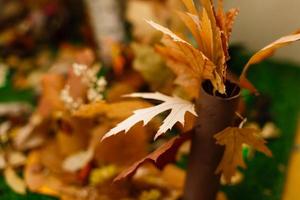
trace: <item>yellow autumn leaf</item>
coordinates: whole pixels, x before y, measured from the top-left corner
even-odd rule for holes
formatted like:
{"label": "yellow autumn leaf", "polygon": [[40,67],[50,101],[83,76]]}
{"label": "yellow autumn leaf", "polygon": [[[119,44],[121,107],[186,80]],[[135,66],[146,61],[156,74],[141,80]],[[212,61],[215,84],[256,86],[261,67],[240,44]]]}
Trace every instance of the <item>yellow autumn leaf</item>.
{"label": "yellow autumn leaf", "polygon": [[24,180],[19,177],[15,171],[10,167],[6,167],[4,171],[4,175],[6,183],[10,186],[11,189],[17,193],[21,194],[25,194],[26,192],[26,186]]}
{"label": "yellow autumn leaf", "polygon": [[251,128],[245,128],[229,127],[215,135],[216,143],[220,145],[225,146],[225,151],[222,159],[216,171],[217,174],[222,173],[227,183],[230,183],[231,179],[234,175],[236,171],[237,167],[247,168],[243,159],[242,152],[242,145],[245,144],[249,145],[268,156],[272,156],[271,152],[265,144],[264,139],[259,136],[259,130]]}
{"label": "yellow autumn leaf", "polygon": [[259,51],[251,57],[247,64],[246,64],[240,77],[240,80],[241,86],[246,88],[255,93],[257,92],[256,88],[250,83],[246,77],[247,73],[248,70],[251,65],[256,64],[273,55],[277,49],[288,45],[296,41],[299,41],[300,39],[300,35],[299,31],[296,33],[282,37],[279,39],[268,45]]}

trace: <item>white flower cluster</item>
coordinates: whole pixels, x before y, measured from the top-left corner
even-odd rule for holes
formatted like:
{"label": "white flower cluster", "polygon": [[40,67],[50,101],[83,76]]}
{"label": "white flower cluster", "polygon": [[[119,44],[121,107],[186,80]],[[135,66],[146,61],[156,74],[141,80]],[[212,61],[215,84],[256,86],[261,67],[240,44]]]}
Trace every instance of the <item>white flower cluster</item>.
{"label": "white flower cluster", "polygon": [[99,79],[94,82],[92,87],[89,87],[87,96],[89,101],[94,102],[98,101],[103,100],[103,96],[102,92],[105,90],[107,83],[105,78],[104,77],[100,77]]}
{"label": "white flower cluster", "polygon": [[8,68],[7,65],[0,63],[0,87],[3,87],[6,81],[6,77],[8,72]]}
{"label": "white flower cluster", "polygon": [[[101,68],[101,66],[99,65],[95,65],[89,68],[85,65],[74,63],[72,67],[73,67],[74,74],[81,77],[81,81],[88,86],[87,95],[87,100],[90,102],[96,102],[102,100],[103,100],[103,93],[106,87],[107,83],[105,78],[103,77],[98,78],[97,75]],[[83,102],[83,100],[81,99],[77,99],[75,100],[70,94],[70,86],[66,85],[64,89],[61,92],[61,98],[62,100],[68,108],[68,109],[73,110],[77,109]]]}
{"label": "white flower cluster", "polygon": [[61,92],[60,97],[61,99],[64,103],[66,107],[70,110],[74,110],[78,109],[80,105],[81,105],[83,101],[80,98],[75,100],[70,94],[70,85],[65,85],[64,89]]}
{"label": "white flower cluster", "polygon": [[106,87],[107,83],[104,77],[102,77],[98,78],[97,75],[101,68],[101,66],[97,65],[95,65],[90,68],[87,67],[87,66],[79,64],[74,64],[73,67],[74,72],[77,76],[81,76],[82,77],[82,81],[88,86],[87,97],[88,101],[91,102],[96,102],[102,100],[103,100],[103,94],[102,94]]}
{"label": "white flower cluster", "polygon": [[87,70],[87,66],[82,64],[74,63],[72,67],[73,67],[73,72],[74,70],[75,75],[80,76]]}

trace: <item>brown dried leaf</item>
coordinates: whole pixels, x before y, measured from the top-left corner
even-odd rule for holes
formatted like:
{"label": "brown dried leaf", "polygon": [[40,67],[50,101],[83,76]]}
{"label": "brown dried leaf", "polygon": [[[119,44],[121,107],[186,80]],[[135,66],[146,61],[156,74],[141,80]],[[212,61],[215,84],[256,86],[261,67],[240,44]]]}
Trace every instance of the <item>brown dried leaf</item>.
{"label": "brown dried leaf", "polygon": [[253,147],[257,150],[263,153],[268,156],[272,156],[271,152],[265,144],[266,142],[261,138],[257,129],[246,128],[229,127],[215,135],[215,139],[217,140],[217,144],[225,146],[225,151],[222,159],[215,173],[223,173],[226,182],[230,183],[231,179],[234,175],[237,167],[241,167],[246,168],[242,155],[242,145],[247,144]]}
{"label": "brown dried leaf", "polygon": [[181,136],[178,136],[173,138],[161,146],[153,152],[146,157],[134,163],[133,165],[122,172],[114,179],[115,182],[123,180],[132,176],[141,165],[148,162],[153,163],[157,168],[161,169],[167,164],[175,160],[176,155],[179,148],[184,142],[190,138],[191,131]]}
{"label": "brown dried leaf", "polygon": [[218,7],[217,11],[216,16],[217,23],[218,25],[225,35],[225,37],[228,44],[229,39],[231,35],[232,29],[235,19],[239,12],[239,9],[235,8],[230,9],[229,11],[225,13],[223,4],[223,0],[219,0],[218,3]]}
{"label": "brown dried leaf", "polygon": [[287,36],[285,36],[279,39],[265,47],[252,56],[248,62],[245,66],[242,73],[240,77],[240,85],[245,88],[250,90],[251,92],[256,93],[257,93],[257,91],[255,87],[250,83],[246,77],[247,73],[248,70],[251,65],[256,64],[273,55],[276,51],[276,50],[280,48],[288,45],[296,41],[300,40],[300,35],[299,31],[295,33]]}
{"label": "brown dried leaf", "polygon": [[239,13],[239,9],[235,8],[231,9],[226,13],[226,25],[225,23],[226,28],[226,32],[228,40],[229,40],[232,32],[234,22],[236,18]]}
{"label": "brown dried leaf", "polygon": [[234,21],[239,11],[238,9],[231,9],[226,13],[225,13],[223,4],[223,0],[219,0],[218,3],[218,7],[216,15],[216,19],[218,27],[221,29],[221,35],[222,43],[226,59],[227,62],[230,58],[229,53],[227,50],[229,47],[229,41],[231,34]]}
{"label": "brown dried leaf", "polygon": [[[226,77],[226,59],[225,55],[228,55],[227,51],[229,51],[225,48],[223,48],[223,42],[222,40],[220,27],[218,27],[217,22],[215,11],[211,0],[200,0],[201,4],[206,12],[210,21],[213,34],[213,55],[212,62],[216,65],[218,74],[220,76],[225,79]],[[205,26],[207,27],[203,27],[201,28],[206,29],[209,27]]]}

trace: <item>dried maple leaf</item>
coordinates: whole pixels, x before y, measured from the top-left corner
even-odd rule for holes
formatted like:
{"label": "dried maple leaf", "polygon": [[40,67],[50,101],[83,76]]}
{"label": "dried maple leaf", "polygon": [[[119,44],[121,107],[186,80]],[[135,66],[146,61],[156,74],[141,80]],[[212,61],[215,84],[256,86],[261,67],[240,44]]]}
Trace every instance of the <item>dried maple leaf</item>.
{"label": "dried maple leaf", "polygon": [[251,128],[245,128],[229,127],[215,135],[215,139],[217,140],[217,144],[225,146],[225,151],[222,159],[215,173],[223,173],[226,182],[230,183],[232,177],[235,173],[238,166],[246,168],[242,155],[242,145],[247,144],[253,147],[257,150],[263,153],[268,156],[272,156],[271,152],[265,144],[266,143],[259,135],[258,130]]}
{"label": "dried maple leaf", "polygon": [[185,112],[189,112],[195,115],[197,115],[194,108],[194,104],[188,101],[182,99],[178,97],[170,97],[157,92],[155,93],[135,93],[125,96],[130,97],[139,97],[147,99],[152,99],[156,100],[163,101],[163,103],[153,107],[135,110],[133,115],[128,118],[120,123],[114,128],[107,133],[105,135],[102,140],[113,135],[115,135],[123,131],[127,132],[129,129],[139,122],[143,121],[144,126],[150,122],[151,118],[152,119],[159,114],[169,110],[171,110],[170,114],[166,117],[155,136],[155,139],[165,132],[170,129],[178,122],[184,125]]}
{"label": "dried maple leaf", "polygon": [[139,167],[145,163],[150,162],[160,169],[161,169],[166,165],[171,162],[174,161],[177,153],[177,151],[182,144],[190,138],[191,131],[181,136],[178,136],[173,138],[161,146],[153,152],[144,158],[136,162],[131,166],[120,173],[114,180],[115,181],[120,181],[132,176],[136,171]]}
{"label": "dried maple leaf", "polygon": [[287,36],[285,36],[275,41],[262,49],[252,56],[248,62],[245,66],[242,73],[240,77],[240,83],[242,87],[246,88],[255,93],[257,93],[257,91],[255,87],[247,80],[246,75],[248,70],[251,65],[256,64],[269,57],[273,55],[277,49],[278,49],[285,46],[290,44],[293,42],[300,40],[300,35],[299,31],[295,33]]}

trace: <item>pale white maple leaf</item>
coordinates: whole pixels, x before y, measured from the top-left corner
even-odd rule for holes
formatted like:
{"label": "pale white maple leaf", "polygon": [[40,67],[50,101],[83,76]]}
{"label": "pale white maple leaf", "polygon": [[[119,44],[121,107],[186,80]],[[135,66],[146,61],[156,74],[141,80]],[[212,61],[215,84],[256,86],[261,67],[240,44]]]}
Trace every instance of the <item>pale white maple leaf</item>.
{"label": "pale white maple leaf", "polygon": [[178,122],[184,125],[184,119],[186,112],[189,112],[196,116],[195,108],[194,104],[188,101],[182,99],[178,97],[173,97],[167,96],[158,92],[154,93],[135,93],[125,96],[128,97],[138,97],[146,99],[151,99],[156,100],[163,101],[163,103],[152,107],[141,109],[134,111],[132,116],[121,122],[115,127],[105,134],[102,140],[109,137],[117,134],[123,131],[128,132],[130,129],[132,127],[139,122],[143,121],[143,126],[149,123],[151,119],[152,119],[159,114],[169,110],[172,110],[169,114],[164,120],[158,131],[155,136],[155,139],[164,133],[169,130]]}

